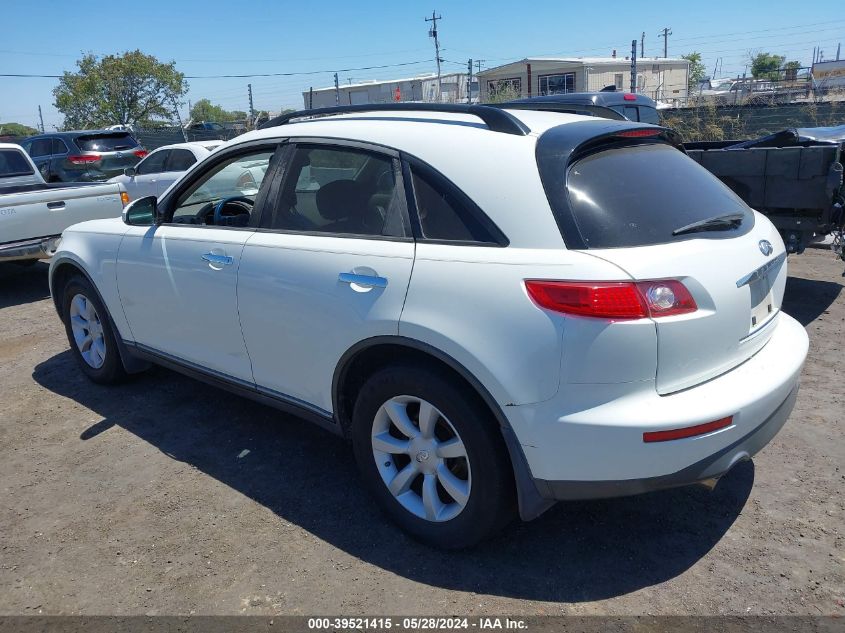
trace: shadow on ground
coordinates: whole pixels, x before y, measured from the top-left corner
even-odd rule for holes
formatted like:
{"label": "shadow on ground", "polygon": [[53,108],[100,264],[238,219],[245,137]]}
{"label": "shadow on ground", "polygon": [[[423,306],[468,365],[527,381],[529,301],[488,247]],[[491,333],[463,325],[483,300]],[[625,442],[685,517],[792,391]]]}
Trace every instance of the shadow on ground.
{"label": "shadow on ground", "polygon": [[[83,432],[78,441],[96,442],[99,435],[117,425],[138,436],[175,460],[188,463],[341,550],[381,568],[424,584],[479,593],[547,601],[594,601],[624,594],[677,577],[705,555],[722,537],[742,511],[754,482],[754,467],[749,461],[738,466],[711,492],[697,486],[624,499],[561,503],[534,522],[514,524],[498,537],[468,552],[438,552],[416,543],[386,521],[360,486],[349,447],[344,441],[291,416],[220,391],[159,367],[118,388],[92,385],[77,370],[70,352],[64,352],[36,366],[33,377],[45,389],[78,402],[104,418]],[[236,458],[245,449],[250,451],[244,458]]]}
{"label": "shadow on ground", "polygon": [[34,302],[49,297],[48,273],[49,265],[43,261],[24,266],[14,263],[0,263],[0,309]]}
{"label": "shadow on ground", "polygon": [[782,308],[786,313],[793,317],[806,327],[808,325],[826,311],[836,300],[843,287],[841,282],[808,279],[790,276],[787,280]]}

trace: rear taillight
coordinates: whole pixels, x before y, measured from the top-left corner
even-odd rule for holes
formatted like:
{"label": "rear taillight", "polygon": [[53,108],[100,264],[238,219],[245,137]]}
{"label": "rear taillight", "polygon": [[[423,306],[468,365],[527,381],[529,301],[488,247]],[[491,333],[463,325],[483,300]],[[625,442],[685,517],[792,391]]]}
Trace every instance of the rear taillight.
{"label": "rear taillight", "polygon": [[659,280],[636,282],[599,282],[527,280],[525,284],[528,294],[537,305],[553,311],[571,315],[620,320],[650,317],[655,318],[694,312],[697,308],[695,301],[685,286],[678,280]]}
{"label": "rear taillight", "polygon": [[147,156],[149,152],[145,150],[141,149],[143,150],[138,150],[133,152],[134,156],[139,157],[137,158],[141,159]]}
{"label": "rear taillight", "polygon": [[67,160],[73,164],[79,165],[83,165],[95,163],[101,161],[101,156],[94,154],[87,154],[85,155],[74,155],[68,156]]}
{"label": "rear taillight", "polygon": [[643,442],[649,443],[667,441],[703,435],[721,429],[726,428],[732,424],[732,415],[718,420],[694,426],[660,431],[643,433]]}

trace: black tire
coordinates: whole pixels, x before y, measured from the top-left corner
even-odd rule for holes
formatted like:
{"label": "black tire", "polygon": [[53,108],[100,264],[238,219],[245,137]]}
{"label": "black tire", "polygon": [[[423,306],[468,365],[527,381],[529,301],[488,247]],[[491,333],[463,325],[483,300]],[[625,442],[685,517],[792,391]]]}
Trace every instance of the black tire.
{"label": "black tire", "polygon": [[[84,374],[95,383],[104,384],[117,384],[125,380],[127,376],[120,357],[109,314],[107,310],[101,301],[98,294],[87,279],[79,275],[71,277],[65,286],[62,296],[62,319],[64,323],[71,351]],[[71,323],[71,302],[77,295],[81,295],[94,306],[102,331],[105,351],[101,366],[95,368],[85,360],[75,339]]]}
{"label": "black tire", "polygon": [[[354,454],[365,485],[388,516],[410,535],[427,544],[441,549],[459,549],[473,546],[498,531],[513,519],[516,507],[513,471],[501,433],[491,413],[466,384],[450,380],[435,370],[421,366],[394,365],[380,370],[371,376],[360,390],[353,410],[352,435]],[[411,396],[422,399],[436,407],[454,428],[464,445],[472,476],[468,500],[457,516],[445,521],[435,522],[417,516],[401,505],[389,490],[378,470],[373,451],[371,436],[376,415],[383,404],[395,396]]]}

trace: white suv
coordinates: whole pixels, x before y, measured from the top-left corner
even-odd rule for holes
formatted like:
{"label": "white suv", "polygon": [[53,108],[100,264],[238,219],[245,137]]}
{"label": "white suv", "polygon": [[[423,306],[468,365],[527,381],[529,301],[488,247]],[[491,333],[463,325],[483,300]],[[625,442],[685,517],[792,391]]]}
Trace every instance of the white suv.
{"label": "white suv", "polygon": [[[387,514],[415,537],[444,548],[474,544],[519,513],[527,521],[559,500],[625,495],[717,478],[764,446],[783,425],[793,406],[809,341],[803,328],[780,310],[786,276],[785,248],[774,226],[678,149],[671,131],[638,123],[493,107],[400,104],[332,109],[287,116],[229,143],[193,167],[161,197],[134,201],[119,219],[83,223],[66,230],[50,271],[51,291],[81,369],[95,382],[112,383],[155,362],[307,418],[350,439],[363,480]],[[245,194],[229,176],[242,167],[260,174],[257,189]]]}

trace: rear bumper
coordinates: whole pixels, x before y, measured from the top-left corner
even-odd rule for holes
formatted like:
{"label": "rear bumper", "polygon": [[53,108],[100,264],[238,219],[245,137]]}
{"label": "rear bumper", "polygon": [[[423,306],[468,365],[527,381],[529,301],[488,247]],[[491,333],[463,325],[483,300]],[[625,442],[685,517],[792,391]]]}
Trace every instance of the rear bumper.
{"label": "rear bumper", "polygon": [[38,238],[0,245],[0,262],[21,261],[26,260],[51,258],[56,251],[61,236],[51,236],[53,237]]}
{"label": "rear bumper", "polygon": [[[503,408],[521,446],[539,494],[546,499],[572,499],[628,495],[698,482],[723,475],[738,461],[750,458],[771,440],[785,422],[794,407],[799,377],[808,349],[808,338],[803,326],[787,315],[782,313],[768,343],[752,357],[731,371],[697,386],[669,395],[658,395],[653,380],[618,384],[562,384],[557,396],[546,402]],[[701,435],[668,441],[645,443],[643,433],[695,426],[732,416],[732,425]]]}
{"label": "rear bumper", "polygon": [[721,477],[738,463],[749,459],[762,449],[778,432],[786,422],[794,406],[798,391],[797,384],[785,401],[762,423],[747,435],[713,454],[677,472],[666,475],[638,479],[588,482],[584,481],[560,481],[534,480],[543,498],[559,500],[590,499],[634,495],[664,489],[688,485]]}

